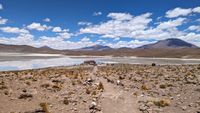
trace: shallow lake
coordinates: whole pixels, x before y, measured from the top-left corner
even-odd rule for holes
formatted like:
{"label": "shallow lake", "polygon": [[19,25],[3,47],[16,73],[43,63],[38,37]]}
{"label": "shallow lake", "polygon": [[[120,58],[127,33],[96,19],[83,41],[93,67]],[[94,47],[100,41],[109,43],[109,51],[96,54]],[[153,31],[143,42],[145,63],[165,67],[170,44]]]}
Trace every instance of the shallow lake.
{"label": "shallow lake", "polygon": [[108,57],[110,56],[100,57],[76,56],[66,56],[53,54],[31,54],[7,53],[3,53],[5,54],[0,54],[0,71],[16,70],[33,69],[49,67],[58,66],[66,66],[77,65],[83,63],[84,60],[94,60],[98,63],[120,63],[139,64],[149,64],[154,63],[162,65],[170,65],[189,64],[200,64],[200,59],[187,59],[167,58],[148,58],[128,57]]}

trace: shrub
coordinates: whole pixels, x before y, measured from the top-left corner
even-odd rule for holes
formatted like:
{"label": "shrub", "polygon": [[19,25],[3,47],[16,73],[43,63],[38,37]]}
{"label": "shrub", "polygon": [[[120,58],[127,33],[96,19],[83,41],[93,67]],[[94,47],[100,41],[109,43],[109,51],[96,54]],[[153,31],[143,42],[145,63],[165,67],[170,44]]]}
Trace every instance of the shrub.
{"label": "shrub", "polygon": [[45,111],[45,113],[50,113],[48,109],[48,105],[45,101],[44,103],[40,103],[41,108],[42,106],[43,111]]}
{"label": "shrub", "polygon": [[103,91],[104,90],[104,86],[103,86],[102,82],[100,82],[97,88],[98,90],[102,90]]}
{"label": "shrub", "polygon": [[154,105],[161,107],[165,107],[170,105],[170,100],[165,99],[161,99],[157,101],[152,102],[154,103]]}
{"label": "shrub", "polygon": [[142,91],[143,90],[149,90],[148,86],[144,84],[141,86]]}

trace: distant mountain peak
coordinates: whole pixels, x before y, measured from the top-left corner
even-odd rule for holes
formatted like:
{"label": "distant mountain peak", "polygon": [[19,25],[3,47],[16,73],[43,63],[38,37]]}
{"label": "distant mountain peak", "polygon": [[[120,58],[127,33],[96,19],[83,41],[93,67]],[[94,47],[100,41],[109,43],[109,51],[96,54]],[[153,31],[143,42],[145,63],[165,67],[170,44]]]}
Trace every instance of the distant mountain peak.
{"label": "distant mountain peak", "polygon": [[86,47],[79,49],[82,50],[87,50],[92,51],[90,50],[100,51],[109,49],[113,49],[112,48],[108,46],[100,45],[96,44],[96,45]]}
{"label": "distant mountain peak", "polygon": [[53,49],[48,46],[42,46],[38,48],[43,49]]}
{"label": "distant mountain peak", "polygon": [[147,49],[152,49],[165,48],[163,49],[167,48],[165,49],[174,48],[198,48],[197,46],[182,40],[177,38],[168,38],[170,39],[161,40],[157,42],[152,44],[148,44],[140,47],[138,48]]}

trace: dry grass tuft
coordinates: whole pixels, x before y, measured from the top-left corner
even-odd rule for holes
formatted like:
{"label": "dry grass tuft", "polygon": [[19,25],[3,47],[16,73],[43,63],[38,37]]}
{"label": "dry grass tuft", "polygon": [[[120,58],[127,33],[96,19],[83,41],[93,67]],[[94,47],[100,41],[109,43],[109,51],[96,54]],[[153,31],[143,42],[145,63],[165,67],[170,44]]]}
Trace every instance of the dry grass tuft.
{"label": "dry grass tuft", "polygon": [[44,102],[42,103],[40,103],[41,108],[42,106],[43,111],[45,111],[45,113],[50,113],[48,109],[48,103]]}

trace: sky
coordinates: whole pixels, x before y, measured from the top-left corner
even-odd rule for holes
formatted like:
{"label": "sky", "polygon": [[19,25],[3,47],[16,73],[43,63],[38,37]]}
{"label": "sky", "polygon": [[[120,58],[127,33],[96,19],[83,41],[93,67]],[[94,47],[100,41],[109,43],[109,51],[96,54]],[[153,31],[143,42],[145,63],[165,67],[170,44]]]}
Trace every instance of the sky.
{"label": "sky", "polygon": [[127,47],[135,48],[146,44],[155,43],[156,41],[171,38],[178,38],[199,46],[200,46],[200,0],[47,0],[0,0],[0,43],[7,44],[24,45],[28,45],[36,47],[48,46],[55,49],[75,49],[98,44],[109,46],[114,48]]}

